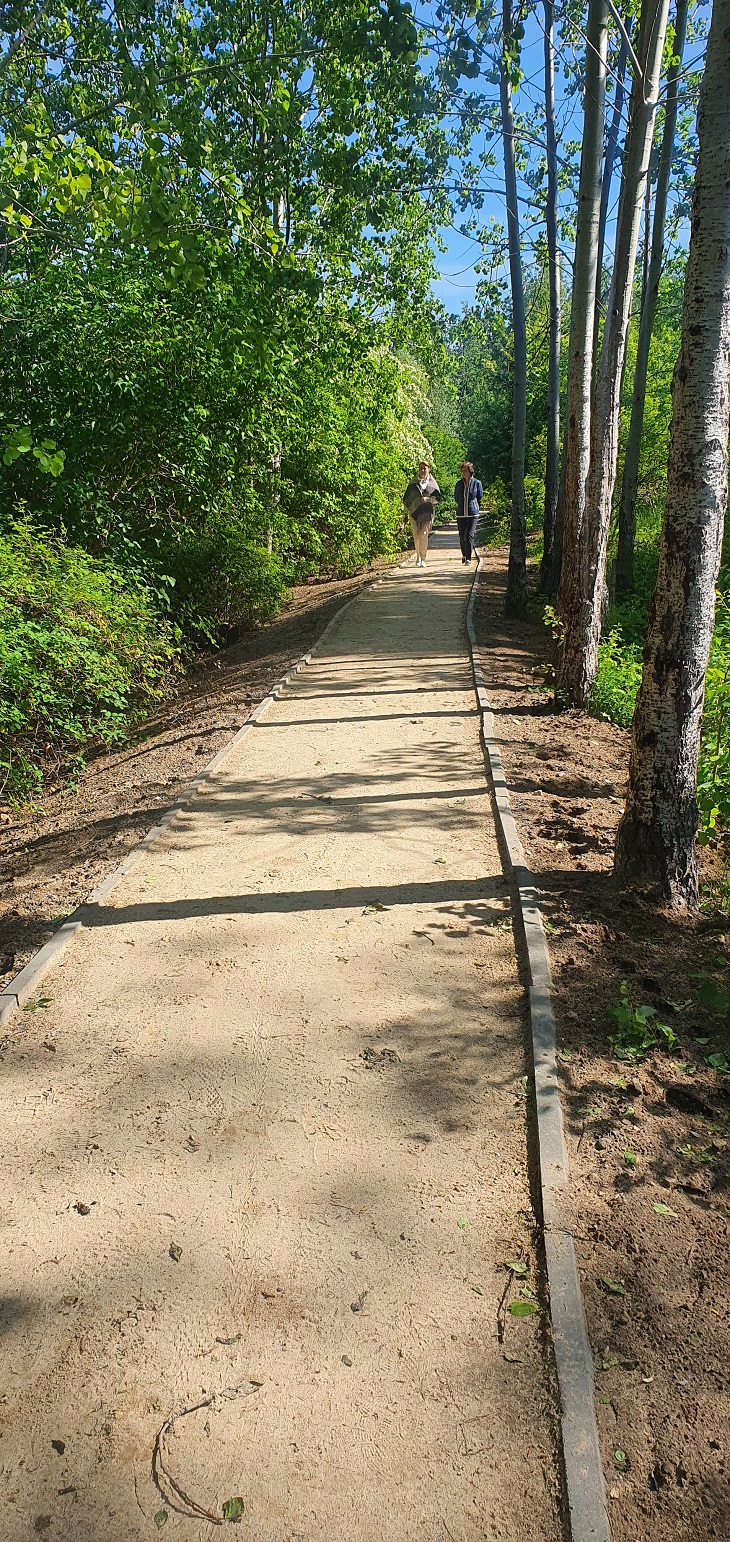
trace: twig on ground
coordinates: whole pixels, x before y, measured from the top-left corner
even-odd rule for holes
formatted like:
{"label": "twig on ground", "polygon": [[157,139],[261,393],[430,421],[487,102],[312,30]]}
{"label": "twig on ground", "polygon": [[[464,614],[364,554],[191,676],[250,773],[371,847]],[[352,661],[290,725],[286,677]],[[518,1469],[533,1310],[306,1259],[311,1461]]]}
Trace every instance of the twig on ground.
{"label": "twig on ground", "polygon": [[223,1518],[206,1508],[188,1495],[166,1466],[164,1456],[164,1444],[166,1437],[175,1424],[184,1417],[215,1405],[218,1401],[229,1400],[250,1396],[260,1388],[261,1383],[251,1381],[238,1388],[225,1389],[181,1410],[168,1418],[161,1427],[155,1439],[152,1456],[152,1475],[155,1485],[164,1501],[173,1509],[182,1514],[187,1513],[165,1491],[162,1480],[187,1509],[188,1518],[204,1518],[216,1525],[223,1525]]}

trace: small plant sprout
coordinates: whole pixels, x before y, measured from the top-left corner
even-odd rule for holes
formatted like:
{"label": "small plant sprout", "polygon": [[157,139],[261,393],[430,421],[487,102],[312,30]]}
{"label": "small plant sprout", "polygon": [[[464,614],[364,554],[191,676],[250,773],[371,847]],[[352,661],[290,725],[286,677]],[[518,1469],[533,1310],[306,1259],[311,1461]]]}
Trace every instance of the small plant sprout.
{"label": "small plant sprout", "polygon": [[614,1053],[618,1059],[635,1065],[653,1048],[659,1046],[668,1050],[678,1043],[677,1036],[671,1028],[657,1019],[656,1009],[650,1006],[632,1004],[626,980],[620,983],[619,1001],[610,1009],[610,1015],[616,1020],[617,1032],[610,1037]]}

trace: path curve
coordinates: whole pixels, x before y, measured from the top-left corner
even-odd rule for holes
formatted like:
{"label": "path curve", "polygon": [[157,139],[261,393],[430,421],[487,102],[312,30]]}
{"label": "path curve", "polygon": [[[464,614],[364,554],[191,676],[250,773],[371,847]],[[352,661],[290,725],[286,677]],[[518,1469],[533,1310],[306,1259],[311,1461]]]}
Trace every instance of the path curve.
{"label": "path curve", "polygon": [[246,1533],[259,1542],[558,1542],[556,1427],[551,1376],[539,1315],[507,1318],[502,1343],[495,1319],[509,1260],[523,1253],[537,1282],[527,1171],[524,1000],[517,976],[508,896],[497,853],[464,627],[469,582],[452,533],[438,533],[425,572],[401,568],[349,606],[309,664],[126,878],[43,984],[49,1004],[25,1016],[5,1059],[1,1097],[6,1283],[3,1290],[1,1488],[7,1542],[24,1542],[41,1532],[68,1542],[119,1542],[157,1535],[208,1538],[225,1499],[242,1496]]}

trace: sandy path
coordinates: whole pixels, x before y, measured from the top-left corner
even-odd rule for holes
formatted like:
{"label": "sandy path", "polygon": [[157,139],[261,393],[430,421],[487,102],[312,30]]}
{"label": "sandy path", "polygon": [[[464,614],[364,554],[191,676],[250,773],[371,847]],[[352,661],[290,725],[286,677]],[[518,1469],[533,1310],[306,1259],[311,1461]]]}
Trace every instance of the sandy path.
{"label": "sandy path", "polygon": [[[12,1542],[42,1534],[67,1542],[113,1542],[164,1535],[207,1539],[225,1499],[243,1496],[245,1534],[259,1542],[557,1542],[553,1401],[537,1317],[509,1320],[501,1347],[494,1320],[509,1257],[531,1244],[526,1163],[522,1005],[463,638],[468,582],[452,535],[442,534],[426,571],[397,571],[351,606],[312,663],[226,762],[207,790],[121,884],[45,986],[51,1004],[24,1018],[4,1061],[2,1092],[3,1297],[0,1444],[2,1535]],[[193,1505],[151,1480],[155,1438],[165,1420],[227,1388],[239,1393],[181,1417],[162,1441],[161,1461]]]}

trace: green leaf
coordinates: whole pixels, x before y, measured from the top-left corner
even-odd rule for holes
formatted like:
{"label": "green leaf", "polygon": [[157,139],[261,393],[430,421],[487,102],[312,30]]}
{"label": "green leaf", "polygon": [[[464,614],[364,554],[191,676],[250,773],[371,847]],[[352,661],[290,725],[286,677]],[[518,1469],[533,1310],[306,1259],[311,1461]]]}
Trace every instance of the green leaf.
{"label": "green leaf", "polygon": [[468,1227],[469,1223],[467,1216],[463,1216],[458,1219],[457,1224],[459,1228],[464,1229]]}
{"label": "green leaf", "polygon": [[154,1524],[159,1531],[167,1522],[168,1518],[168,1512],[163,1508],[156,1512],[154,1519]]}
{"label": "green leaf", "polygon": [[243,1499],[239,1496],[235,1496],[225,1501],[222,1507],[223,1520],[233,1523],[239,1522],[243,1517],[245,1508]]}
{"label": "green leaf", "polygon": [[508,1309],[512,1316],[519,1317],[526,1317],[533,1314],[538,1311],[538,1304],[532,1301],[519,1300],[511,1302]]}
{"label": "green leaf", "polygon": [[634,1152],[627,1148],[624,1153],[624,1161],[627,1165],[636,1166],[638,1160],[638,1156]]}
{"label": "green leaf", "polygon": [[529,1273],[529,1265],[523,1260],[506,1260],[504,1266],[508,1270],[520,1277],[526,1277]]}
{"label": "green leaf", "polygon": [[656,1214],[671,1217],[678,1218],[678,1213],[666,1204],[662,1202],[658,1202],[653,1204],[653,1209]]}
{"label": "green leaf", "polygon": [[609,1293],[624,1296],[626,1292],[621,1282],[617,1281],[613,1281],[607,1277],[601,1275],[599,1282]]}

